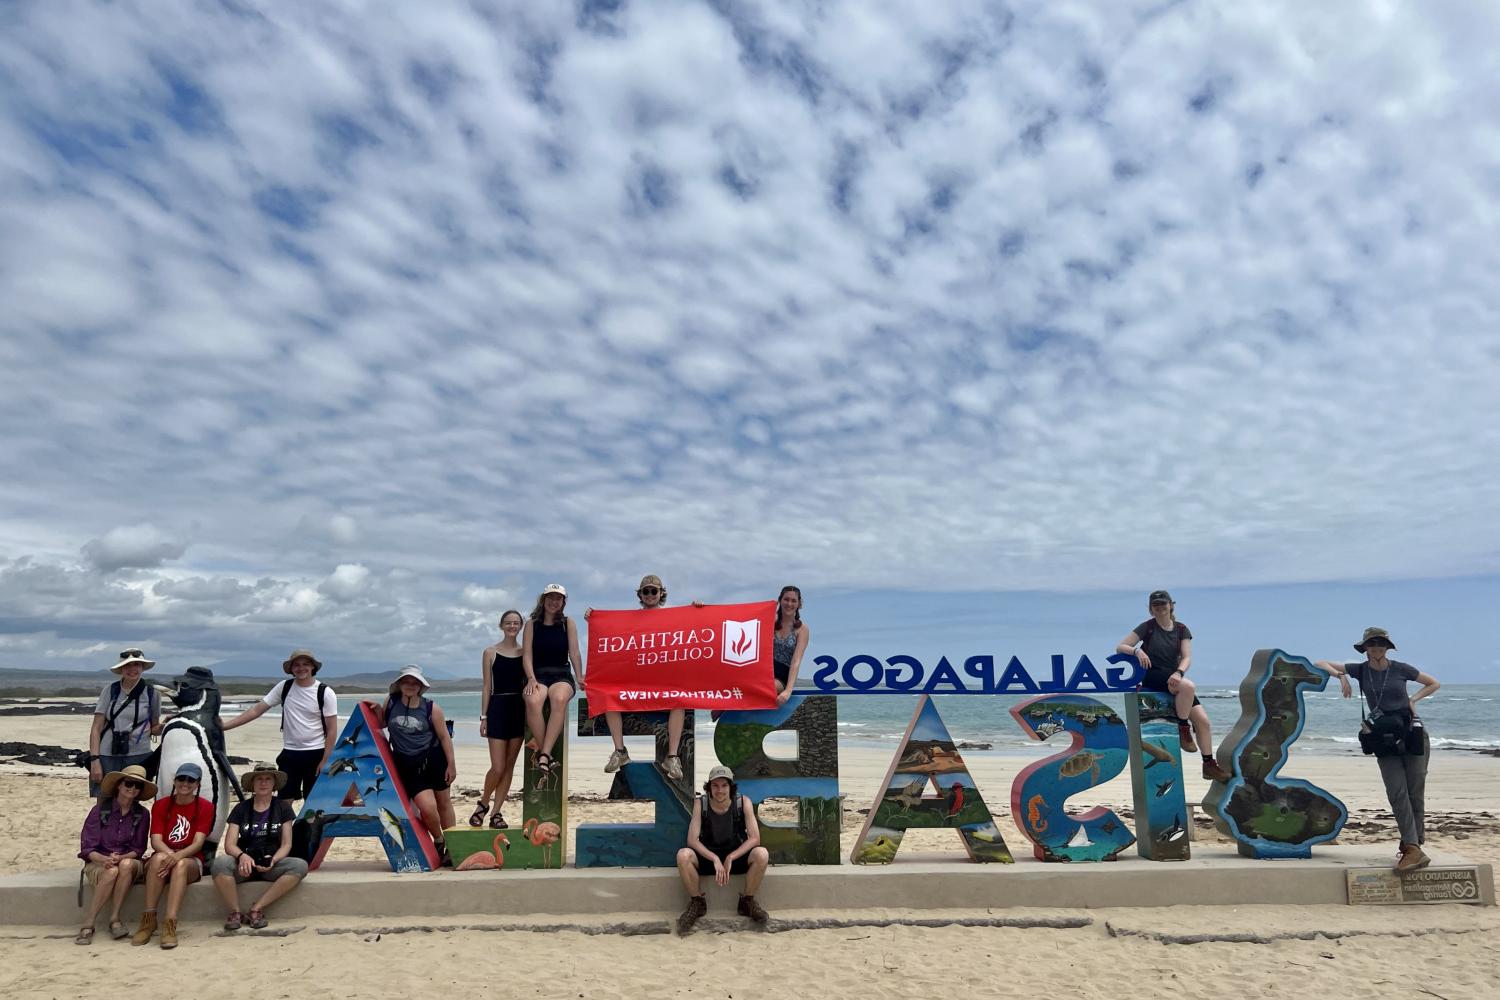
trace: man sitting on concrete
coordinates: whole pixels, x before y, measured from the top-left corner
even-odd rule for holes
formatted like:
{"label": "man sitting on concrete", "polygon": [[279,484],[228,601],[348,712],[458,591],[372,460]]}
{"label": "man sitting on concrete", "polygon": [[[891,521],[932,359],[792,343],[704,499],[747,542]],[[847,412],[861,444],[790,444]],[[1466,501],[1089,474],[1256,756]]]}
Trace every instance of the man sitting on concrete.
{"label": "man sitting on concrete", "polygon": [[707,911],[706,899],[700,889],[700,876],[713,875],[717,885],[727,885],[731,874],[745,874],[745,892],[739,896],[738,913],[757,923],[764,923],[768,918],[767,911],[756,901],[755,896],[769,864],[769,853],[760,843],[758,824],[753,806],[748,797],[738,795],[731,769],[718,765],[710,771],[704,794],[696,799],[687,837],[687,845],[677,853],[677,864],[682,881],[690,897],[688,905],[678,919],[678,933],[687,934]]}

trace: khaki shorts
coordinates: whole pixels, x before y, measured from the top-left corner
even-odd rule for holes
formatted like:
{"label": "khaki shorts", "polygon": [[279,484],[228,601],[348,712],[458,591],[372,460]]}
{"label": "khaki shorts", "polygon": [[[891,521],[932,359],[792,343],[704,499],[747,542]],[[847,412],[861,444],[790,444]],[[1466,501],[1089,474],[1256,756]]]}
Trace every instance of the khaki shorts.
{"label": "khaki shorts", "polygon": [[[106,866],[90,861],[85,864],[84,877],[89,886],[96,886],[100,875]],[[134,884],[140,884],[144,882],[145,866],[138,861],[134,861],[136,868]]]}

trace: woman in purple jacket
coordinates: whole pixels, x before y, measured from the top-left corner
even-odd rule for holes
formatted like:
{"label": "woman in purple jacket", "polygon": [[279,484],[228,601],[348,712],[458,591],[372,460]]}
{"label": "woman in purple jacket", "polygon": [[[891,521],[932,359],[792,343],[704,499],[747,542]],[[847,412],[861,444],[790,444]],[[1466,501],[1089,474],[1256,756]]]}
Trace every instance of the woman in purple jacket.
{"label": "woman in purple jacket", "polygon": [[80,880],[86,880],[95,888],[84,922],[75,940],[78,945],[92,944],[97,916],[107,902],[112,904],[109,927],[112,937],[119,940],[130,934],[120,919],[122,905],[132,885],[144,879],[142,859],[146,851],[151,825],[150,813],[141,801],[155,798],[158,791],[139,764],[106,774],[100,785],[101,797],[88,814],[81,831],[79,857],[86,863]]}

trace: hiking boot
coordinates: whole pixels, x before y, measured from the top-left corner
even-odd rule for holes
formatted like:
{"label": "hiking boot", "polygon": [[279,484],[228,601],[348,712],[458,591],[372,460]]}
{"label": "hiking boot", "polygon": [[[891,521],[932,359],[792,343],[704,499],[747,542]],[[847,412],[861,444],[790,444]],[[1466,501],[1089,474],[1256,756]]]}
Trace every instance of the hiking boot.
{"label": "hiking boot", "polygon": [[142,913],[138,928],[131,940],[132,946],[142,946],[147,944],[157,929],[157,920],[155,911],[147,911]]}
{"label": "hiking boot", "polygon": [[619,770],[621,767],[630,762],[628,751],[623,748],[616,748],[611,754],[604,769],[604,773],[613,773]]}
{"label": "hiking boot", "polygon": [[754,896],[748,895],[740,895],[737,910],[740,915],[747,917],[756,923],[765,923],[768,919],[768,913],[756,900]]}
{"label": "hiking boot", "polygon": [[665,757],[663,766],[665,774],[670,780],[679,781],[683,779],[683,771],[681,765],[680,759],[678,755],[669,755]]}
{"label": "hiking boot", "polygon": [[706,914],[707,908],[705,896],[699,895],[691,897],[687,906],[677,920],[677,931],[679,935],[685,935],[691,932],[696,923]]}
{"label": "hiking boot", "polygon": [[1404,872],[1421,870],[1429,865],[1431,860],[1417,844],[1402,843],[1402,856],[1395,866],[1395,871]]}
{"label": "hiking boot", "polygon": [[1227,782],[1233,778],[1233,774],[1220,765],[1212,754],[1203,758],[1202,769],[1202,774],[1205,780]]}
{"label": "hiking boot", "polygon": [[163,922],[160,943],[161,949],[171,949],[178,946],[177,925],[177,920],[173,918],[168,918]]}
{"label": "hiking boot", "polygon": [[1182,751],[1189,753],[1193,753],[1197,752],[1197,747],[1195,742],[1190,724],[1185,721],[1178,721],[1179,740]]}

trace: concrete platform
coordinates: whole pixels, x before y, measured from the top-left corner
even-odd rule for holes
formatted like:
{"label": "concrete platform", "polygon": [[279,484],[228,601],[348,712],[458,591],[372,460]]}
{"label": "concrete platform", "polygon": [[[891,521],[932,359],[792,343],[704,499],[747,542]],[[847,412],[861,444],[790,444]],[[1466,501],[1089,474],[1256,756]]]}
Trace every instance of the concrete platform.
{"label": "concrete platform", "polygon": [[[1077,908],[1279,904],[1343,905],[1348,902],[1346,875],[1351,869],[1389,869],[1393,856],[1387,844],[1325,847],[1305,861],[1256,861],[1242,858],[1227,845],[1199,844],[1190,862],[1152,863],[1134,856],[1099,864],[1044,864],[1025,857],[1013,865],[971,863],[959,858],[912,855],[888,866],[785,866],[772,869],[759,896],[770,911],[1005,909],[1014,907]],[[276,921],[313,917],[342,917],[379,920],[478,914],[526,918],[679,912],[683,892],[674,869],[565,869],[561,871],[443,872],[397,875],[369,864],[354,866],[330,862],[275,908]],[[77,870],[0,877],[0,925],[76,926],[80,912],[76,905]],[[189,888],[182,917],[186,922],[221,918],[222,903],[207,880]],[[1478,867],[1482,889],[1477,903],[1493,906],[1496,900],[1491,865],[1474,866],[1457,855],[1433,852],[1433,867]],[[712,909],[731,909],[742,879],[736,877],[726,889],[709,888]],[[142,894],[133,889],[125,913],[132,922],[140,911]],[[240,887],[243,908],[262,890],[256,884]]]}

